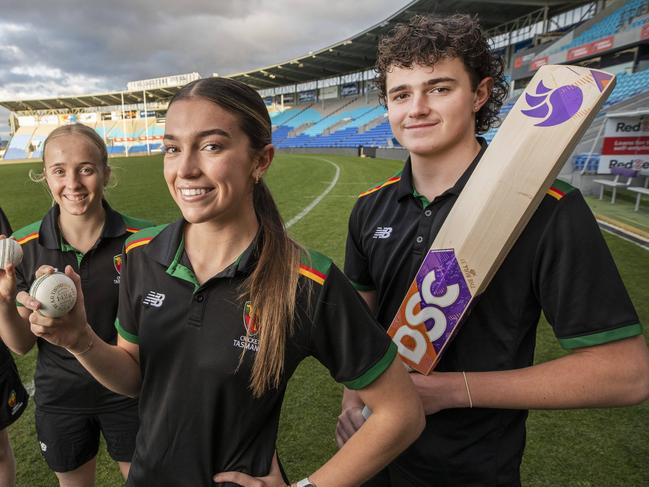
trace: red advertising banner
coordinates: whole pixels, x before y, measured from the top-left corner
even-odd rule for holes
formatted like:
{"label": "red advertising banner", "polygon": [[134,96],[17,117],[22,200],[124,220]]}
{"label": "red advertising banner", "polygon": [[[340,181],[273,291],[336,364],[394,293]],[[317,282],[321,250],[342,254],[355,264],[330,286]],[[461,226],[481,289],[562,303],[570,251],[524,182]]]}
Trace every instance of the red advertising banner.
{"label": "red advertising banner", "polygon": [[592,44],[586,44],[581,46],[575,47],[568,50],[567,57],[568,60],[572,60],[586,56],[592,54]]}
{"label": "red advertising banner", "polygon": [[534,60],[531,64],[531,68],[532,70],[536,70],[540,68],[542,66],[548,63],[548,56],[544,56],[546,57],[539,58]]}
{"label": "red advertising banner", "polygon": [[514,67],[517,69],[521,67],[523,63],[523,60],[522,56],[518,56],[517,58],[516,56],[514,63]]}
{"label": "red advertising banner", "polygon": [[591,43],[591,50],[593,53],[597,53],[611,49],[613,46],[613,36],[609,36],[598,40]]}
{"label": "red advertising banner", "polygon": [[649,23],[645,24],[644,24],[641,30],[641,39],[648,39],[649,37]]}
{"label": "red advertising banner", "polygon": [[569,49],[567,55],[567,60],[572,60],[605,51],[611,49],[614,43],[614,36],[610,36],[599,39],[588,44],[586,44]]}
{"label": "red advertising banner", "polygon": [[608,137],[604,139],[601,153],[604,155],[635,155],[640,154],[644,155],[649,154],[649,136],[643,137]]}
{"label": "red advertising banner", "polygon": [[605,124],[604,137],[598,167],[598,174],[610,174],[611,168],[618,167],[639,170],[641,175],[649,176],[649,117],[639,116],[622,116],[607,117]]}

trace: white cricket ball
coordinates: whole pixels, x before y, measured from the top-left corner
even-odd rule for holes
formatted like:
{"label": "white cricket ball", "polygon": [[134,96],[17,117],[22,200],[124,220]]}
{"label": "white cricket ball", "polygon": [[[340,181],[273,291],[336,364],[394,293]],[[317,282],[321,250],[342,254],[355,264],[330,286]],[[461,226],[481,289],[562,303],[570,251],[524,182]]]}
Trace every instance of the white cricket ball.
{"label": "white cricket ball", "polygon": [[29,294],[42,304],[39,311],[42,315],[55,318],[63,316],[71,310],[76,303],[77,295],[76,288],[73,281],[66,275],[60,272],[56,272],[52,274],[46,274],[36,279],[33,283],[30,289]]}
{"label": "white cricket ball", "polygon": [[17,243],[14,239],[9,238],[0,240],[0,268],[5,269],[7,265],[11,263],[15,266],[19,265],[23,257],[23,253],[21,245]]}

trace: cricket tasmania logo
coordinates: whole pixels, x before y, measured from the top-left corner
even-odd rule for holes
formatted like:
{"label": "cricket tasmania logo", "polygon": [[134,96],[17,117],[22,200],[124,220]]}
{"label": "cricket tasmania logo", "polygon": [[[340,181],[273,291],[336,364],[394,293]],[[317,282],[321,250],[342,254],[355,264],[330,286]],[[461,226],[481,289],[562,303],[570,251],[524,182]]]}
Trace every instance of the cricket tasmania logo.
{"label": "cricket tasmania logo", "polygon": [[259,350],[259,340],[257,336],[258,332],[252,313],[251,301],[246,301],[243,308],[243,324],[246,331],[246,335],[241,335],[233,340],[233,346],[245,350],[250,350],[256,352]]}
{"label": "cricket tasmania logo", "polygon": [[121,274],[122,262],[122,255],[120,254],[114,256],[113,261],[114,267],[118,274]]}
{"label": "cricket tasmania logo", "polygon": [[253,336],[257,335],[258,331],[255,323],[251,315],[252,310],[250,301],[248,301],[244,304],[243,313],[243,323],[246,330],[249,336]]}

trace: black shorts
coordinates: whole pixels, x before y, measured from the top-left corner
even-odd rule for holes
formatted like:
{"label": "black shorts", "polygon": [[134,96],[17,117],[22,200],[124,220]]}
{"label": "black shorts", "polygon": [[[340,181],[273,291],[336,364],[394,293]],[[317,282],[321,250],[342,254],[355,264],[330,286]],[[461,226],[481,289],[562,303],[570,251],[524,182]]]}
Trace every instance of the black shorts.
{"label": "black shorts", "polygon": [[89,461],[97,455],[100,441],[100,430],[103,435],[107,445],[108,452],[112,459],[119,462],[131,462],[135,447],[135,440],[139,424],[137,406],[136,405],[114,411],[89,414],[75,412],[63,413],[44,412],[37,407],[35,414],[37,435],[41,451],[50,469],[56,472],[68,472],[78,468]]}
{"label": "black shorts", "polygon": [[467,478],[458,479],[458,473],[454,474],[454,479],[445,478],[443,474],[439,476],[432,476],[428,473],[428,478],[423,479],[427,472],[417,472],[418,477],[410,471],[407,471],[393,464],[390,464],[376,475],[360,487],[426,487],[435,486],[454,487],[458,486],[467,487],[483,487],[487,485],[494,487],[521,487],[521,484],[518,471],[513,472],[509,475],[492,482],[488,479],[469,474]]}
{"label": "black shorts", "polygon": [[428,479],[425,483],[405,473],[392,465],[389,465],[361,486],[362,487],[428,487],[435,484],[434,479]]}
{"label": "black shorts", "polygon": [[10,357],[0,372],[0,430],[5,429],[19,418],[27,407],[28,399],[28,395],[21,381],[13,358]]}

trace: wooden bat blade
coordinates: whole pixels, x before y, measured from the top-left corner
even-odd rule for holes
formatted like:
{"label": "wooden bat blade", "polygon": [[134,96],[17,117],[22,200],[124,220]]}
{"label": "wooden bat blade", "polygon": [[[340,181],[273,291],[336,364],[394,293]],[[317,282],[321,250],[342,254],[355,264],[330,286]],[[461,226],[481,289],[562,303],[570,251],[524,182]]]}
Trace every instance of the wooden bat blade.
{"label": "wooden bat blade", "polygon": [[402,359],[410,367],[426,375],[432,370],[468,312],[474,300],[486,287],[536,209],[566,160],[614,87],[616,77],[606,72],[579,67],[546,65],[541,67],[511,110],[475,169],[447,217],[415,277],[388,331],[397,345]]}

